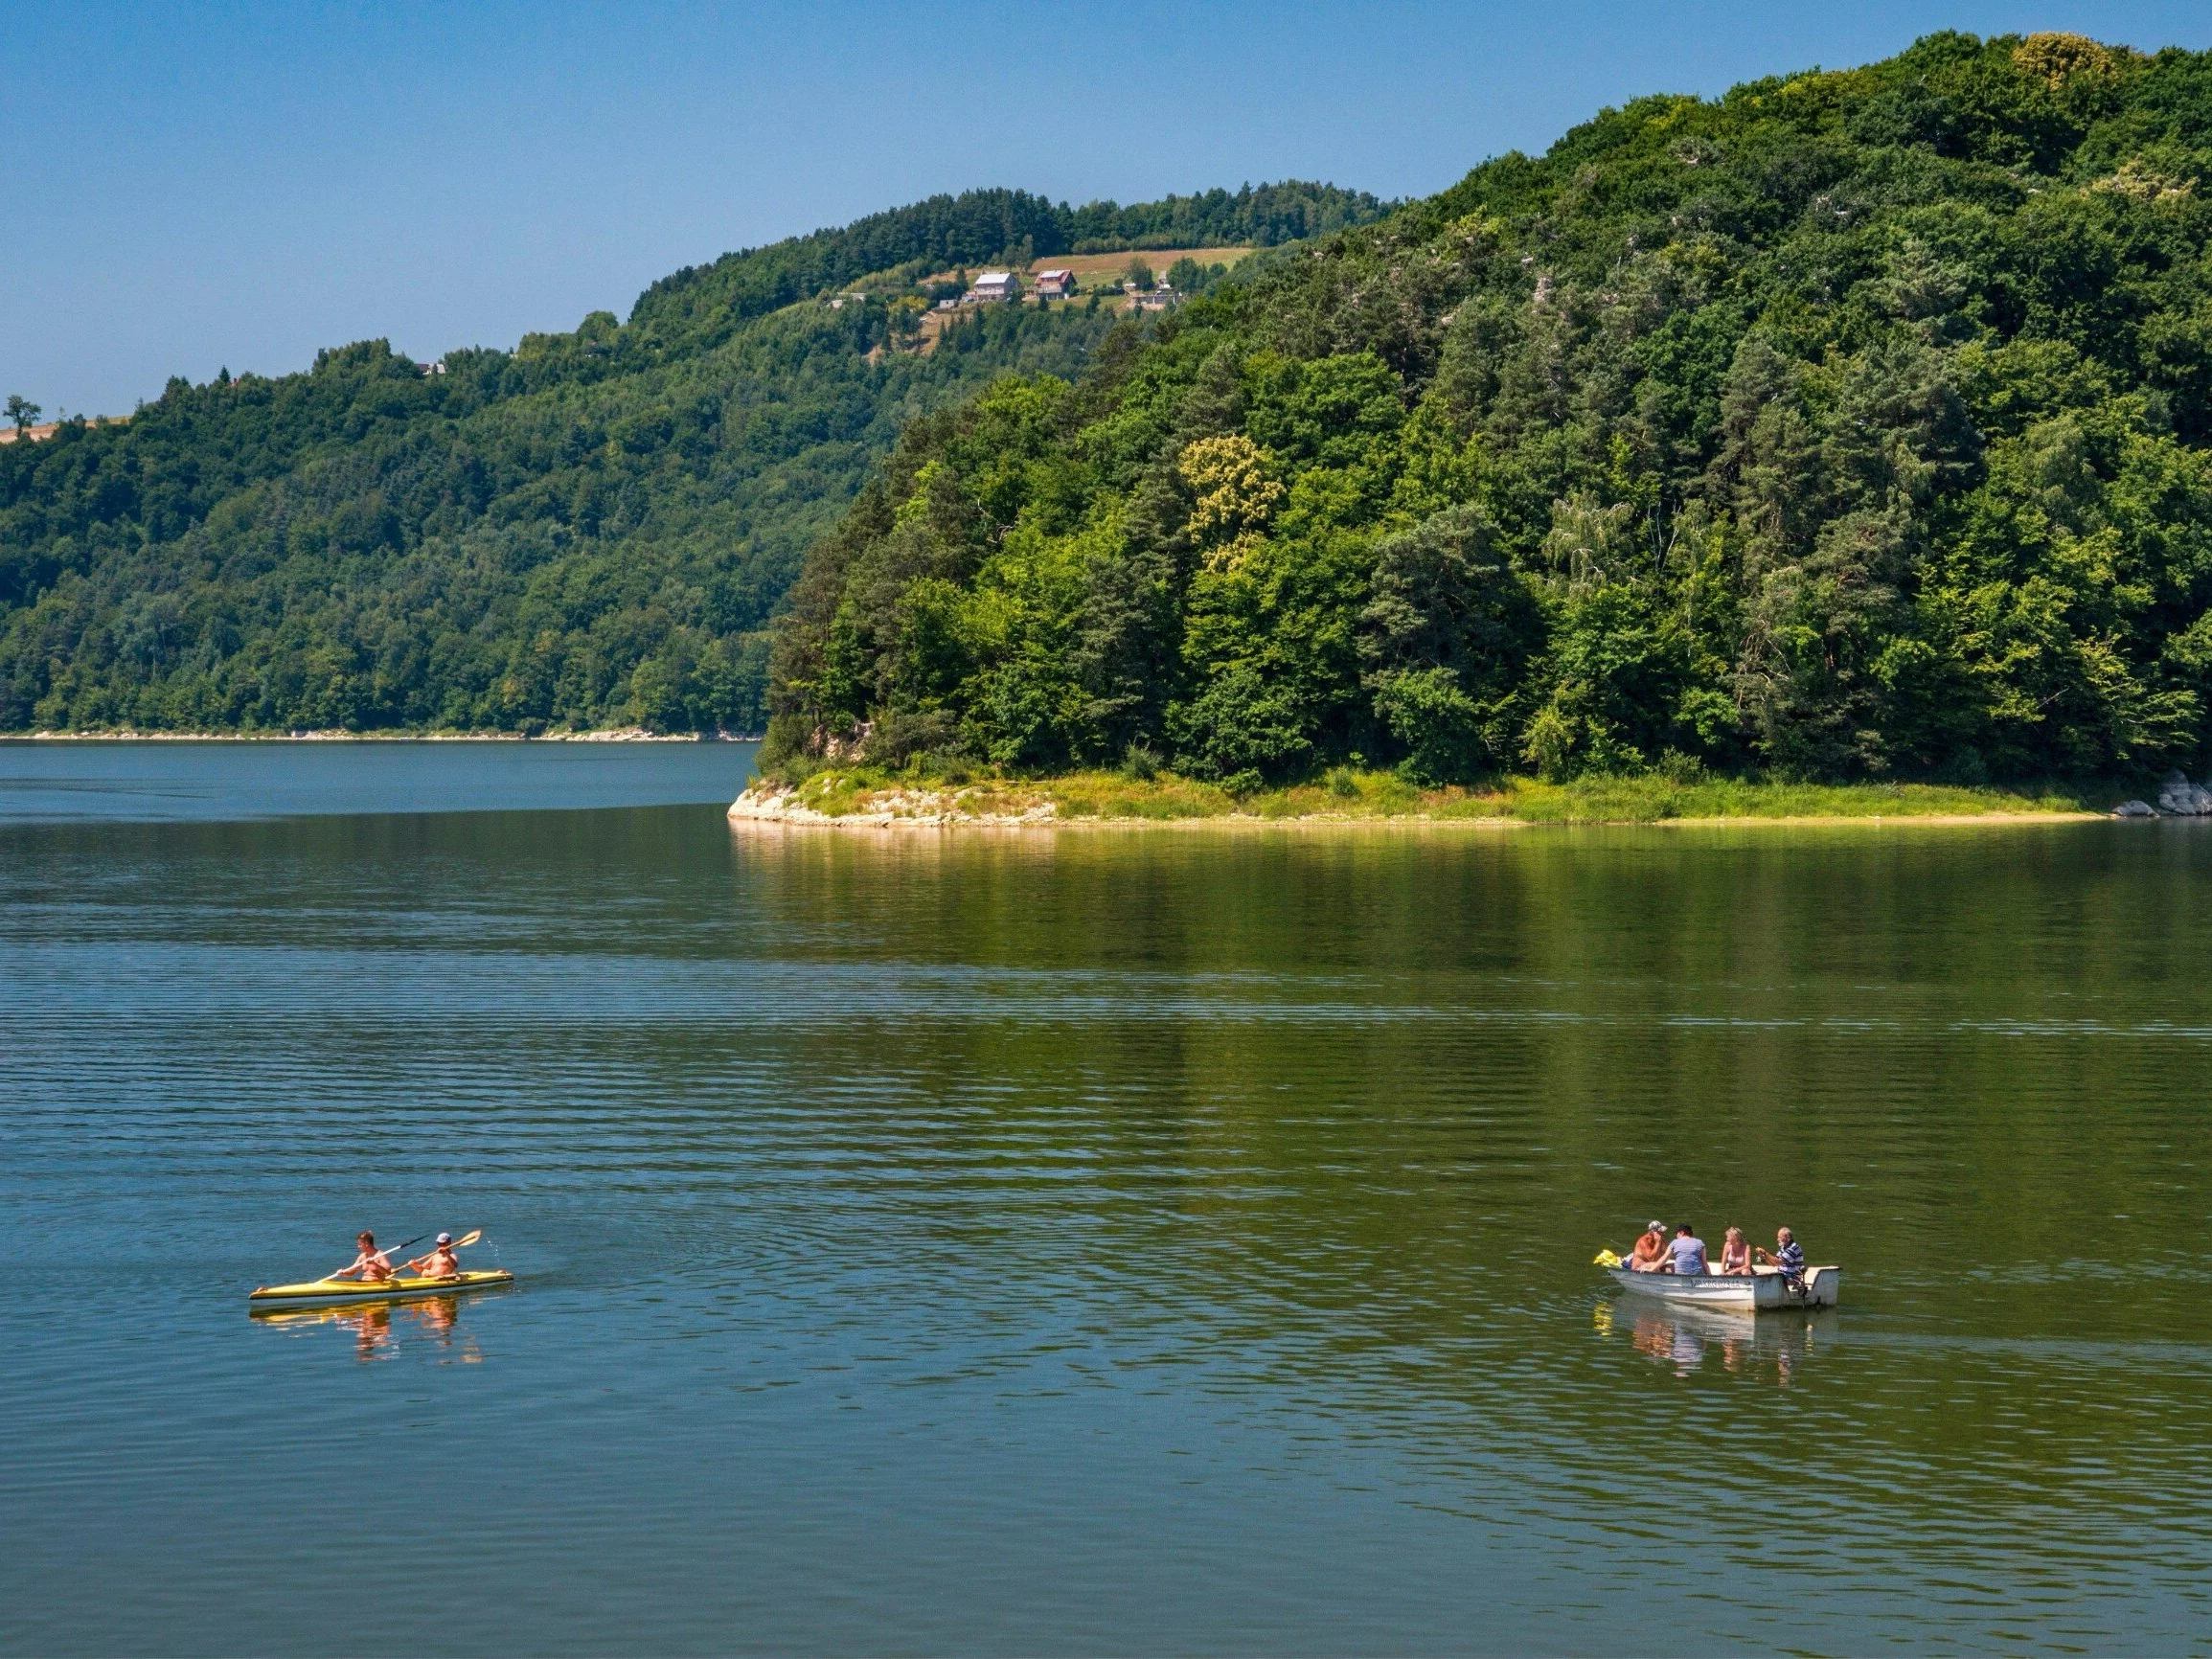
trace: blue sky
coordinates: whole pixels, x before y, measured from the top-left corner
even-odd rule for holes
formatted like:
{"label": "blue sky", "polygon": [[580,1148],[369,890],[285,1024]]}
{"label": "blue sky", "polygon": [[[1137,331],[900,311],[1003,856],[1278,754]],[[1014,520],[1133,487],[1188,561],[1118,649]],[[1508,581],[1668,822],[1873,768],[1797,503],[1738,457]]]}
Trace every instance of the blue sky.
{"label": "blue sky", "polygon": [[2212,5],[2058,0],[1904,4],[1491,3],[994,5],[380,5],[17,7],[0,35],[0,82],[13,144],[0,170],[0,239],[10,266],[0,323],[0,388],[73,413],[125,412],[171,375],[302,368],[319,346],[381,335],[420,356],[572,325],[594,307],[626,313],[640,288],[672,268],[944,191],[1005,183],[1069,199],[1124,199],[1296,175],[1405,196],[1437,190],[1500,149],[1538,149],[1601,106],[1654,90],[1710,93],[1761,74],[1881,57],[1937,27],[1989,34],[2064,28],[2138,46],[2212,47]]}

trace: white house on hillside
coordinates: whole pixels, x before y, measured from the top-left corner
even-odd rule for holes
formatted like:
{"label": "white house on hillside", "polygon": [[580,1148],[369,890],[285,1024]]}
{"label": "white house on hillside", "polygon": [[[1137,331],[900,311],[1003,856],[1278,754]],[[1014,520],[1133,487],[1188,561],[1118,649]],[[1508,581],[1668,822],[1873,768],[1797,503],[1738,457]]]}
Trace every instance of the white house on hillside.
{"label": "white house on hillside", "polygon": [[1020,280],[1010,271],[984,271],[973,281],[966,297],[971,302],[1002,301],[1018,299],[1020,294]]}

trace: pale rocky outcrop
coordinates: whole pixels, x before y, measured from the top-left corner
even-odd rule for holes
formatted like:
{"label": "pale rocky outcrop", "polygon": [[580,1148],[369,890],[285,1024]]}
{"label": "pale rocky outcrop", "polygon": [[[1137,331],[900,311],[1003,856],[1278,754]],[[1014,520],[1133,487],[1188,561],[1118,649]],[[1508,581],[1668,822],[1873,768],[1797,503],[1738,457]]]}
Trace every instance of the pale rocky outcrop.
{"label": "pale rocky outcrop", "polygon": [[1049,801],[1028,802],[969,788],[948,787],[940,789],[898,787],[861,792],[849,810],[832,815],[807,803],[799,790],[757,781],[733,803],[727,814],[734,821],[818,825],[845,828],[924,827],[948,824],[1019,826],[1046,824],[1057,820],[1057,807]]}
{"label": "pale rocky outcrop", "polygon": [[2212,791],[2193,783],[2178,769],[2169,773],[2161,784],[2156,808],[2161,815],[2176,816],[2212,816]]}
{"label": "pale rocky outcrop", "polygon": [[2121,818],[2152,818],[2157,816],[2157,811],[2147,803],[2140,800],[2129,800],[2116,807],[2111,815]]}

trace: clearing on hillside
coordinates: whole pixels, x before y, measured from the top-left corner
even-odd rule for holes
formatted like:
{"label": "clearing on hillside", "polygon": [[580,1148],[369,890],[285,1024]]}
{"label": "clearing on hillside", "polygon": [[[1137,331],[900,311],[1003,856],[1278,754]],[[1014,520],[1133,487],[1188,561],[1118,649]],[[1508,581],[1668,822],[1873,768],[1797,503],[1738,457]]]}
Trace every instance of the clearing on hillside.
{"label": "clearing on hillside", "polygon": [[1086,285],[1097,280],[1117,281],[1132,260],[1143,260],[1156,275],[1162,275],[1179,259],[1190,258],[1201,265],[1219,264],[1233,265],[1256,250],[1248,247],[1146,250],[1060,256],[1037,260],[1030,267],[1030,273],[1048,268],[1067,269],[1076,273],[1080,282]]}
{"label": "clearing on hillside", "polygon": [[[1099,282],[1117,282],[1131,261],[1141,259],[1159,276],[1178,260],[1189,257],[1202,265],[1217,264],[1233,265],[1255,251],[1249,247],[1143,250],[1043,257],[1034,260],[1023,271],[1027,277],[1046,268],[1073,270],[1085,289]],[[959,273],[948,269],[923,279],[927,284],[953,281]],[[971,281],[984,267],[975,265],[968,271]]]}
{"label": "clearing on hillside", "polygon": [[[1188,257],[1203,264],[1233,265],[1256,250],[1246,247],[1149,250],[1115,253],[1056,256],[1035,260],[1022,272],[1028,280],[1043,269],[1073,270],[1080,284],[1079,301],[1103,291],[1116,307],[1126,307],[1132,302],[1119,290],[1119,283],[1131,259],[1141,259],[1161,278],[1177,260]],[[966,307],[951,309],[932,309],[923,315],[911,349],[925,355],[933,352],[947,322],[968,313]],[[958,271],[944,271],[923,279],[924,284],[955,281]],[[1024,293],[1022,304],[1039,304],[1033,293]],[[978,265],[968,270],[970,280],[987,267]]]}

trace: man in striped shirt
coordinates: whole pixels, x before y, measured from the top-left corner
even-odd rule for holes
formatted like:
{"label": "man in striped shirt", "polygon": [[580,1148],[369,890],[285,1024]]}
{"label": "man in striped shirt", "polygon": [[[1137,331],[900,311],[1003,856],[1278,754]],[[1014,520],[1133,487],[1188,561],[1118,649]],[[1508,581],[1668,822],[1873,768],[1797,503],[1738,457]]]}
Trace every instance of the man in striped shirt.
{"label": "man in striped shirt", "polygon": [[1780,1270],[1792,1292],[1802,1292],[1805,1262],[1804,1251],[1795,1239],[1791,1229],[1787,1226],[1777,1229],[1777,1251],[1770,1253],[1762,1248],[1754,1252],[1760,1261]]}

